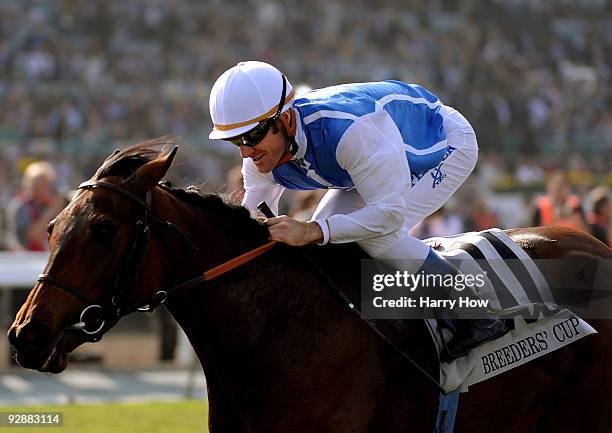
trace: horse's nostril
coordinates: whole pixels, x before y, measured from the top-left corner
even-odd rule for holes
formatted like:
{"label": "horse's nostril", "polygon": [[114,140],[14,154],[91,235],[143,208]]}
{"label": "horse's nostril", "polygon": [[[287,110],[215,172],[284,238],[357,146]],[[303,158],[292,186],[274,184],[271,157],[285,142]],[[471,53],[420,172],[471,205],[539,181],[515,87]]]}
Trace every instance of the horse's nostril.
{"label": "horse's nostril", "polygon": [[31,327],[26,329],[25,329],[21,332],[23,333],[22,337],[25,343],[30,344],[34,344],[36,340],[37,335]]}
{"label": "horse's nostril", "polygon": [[[44,347],[49,341],[51,334],[50,327],[42,323],[35,323],[29,323],[25,325],[15,334],[14,341],[11,341],[14,346],[18,349],[23,349],[23,348],[32,350]],[[9,334],[9,339],[11,338]]]}

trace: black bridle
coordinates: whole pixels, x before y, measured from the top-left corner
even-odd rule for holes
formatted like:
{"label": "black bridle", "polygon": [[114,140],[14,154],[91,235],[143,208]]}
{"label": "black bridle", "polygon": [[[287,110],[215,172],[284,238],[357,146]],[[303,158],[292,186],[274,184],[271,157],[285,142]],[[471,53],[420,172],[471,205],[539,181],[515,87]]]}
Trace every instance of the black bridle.
{"label": "black bridle", "polygon": [[[150,235],[150,222],[152,221],[177,230],[185,238],[192,248],[197,248],[191,244],[185,234],[175,225],[168,221],[161,221],[153,217],[151,203],[151,191],[147,192],[144,200],[121,186],[107,182],[90,180],[80,184],[78,190],[85,190],[99,188],[106,188],[121,194],[137,204],[144,210],[140,219],[136,222],[133,236],[130,243],[130,247],[115,278],[112,291],[101,299],[97,300],[82,290],[64,282],[45,273],[39,275],[37,281],[54,286],[85,302],[88,306],[82,310],[78,322],[67,328],[80,330],[89,335],[95,336],[101,331],[108,320],[118,320],[122,317],[137,311],[146,312],[151,312],[165,302],[168,296],[167,290],[157,290],[148,301],[131,305],[125,305],[125,296],[128,290],[136,281],[148,248]],[[93,323],[88,323],[89,316],[93,316]]]}

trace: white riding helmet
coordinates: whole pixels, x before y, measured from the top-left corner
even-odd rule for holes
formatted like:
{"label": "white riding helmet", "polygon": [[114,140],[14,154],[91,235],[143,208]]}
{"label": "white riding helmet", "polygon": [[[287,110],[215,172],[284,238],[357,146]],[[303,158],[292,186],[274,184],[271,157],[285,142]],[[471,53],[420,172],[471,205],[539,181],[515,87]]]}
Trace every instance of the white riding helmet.
{"label": "white riding helmet", "polygon": [[[239,136],[254,128],[262,121],[275,115],[278,110],[283,88],[283,75],[278,69],[266,63],[257,61],[245,61],[240,63],[223,73],[214,84],[211,90],[209,105],[213,128],[209,135],[210,139],[226,139]],[[295,96],[295,92],[291,84],[287,80],[284,102],[282,113],[291,106]]]}

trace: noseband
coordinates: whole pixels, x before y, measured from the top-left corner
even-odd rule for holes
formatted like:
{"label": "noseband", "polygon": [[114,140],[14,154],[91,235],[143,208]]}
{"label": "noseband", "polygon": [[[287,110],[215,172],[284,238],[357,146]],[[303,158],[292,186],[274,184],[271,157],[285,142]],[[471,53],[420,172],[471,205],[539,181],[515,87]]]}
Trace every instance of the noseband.
{"label": "noseband", "polygon": [[[79,185],[78,190],[89,190],[97,188],[105,188],[119,193],[139,205],[144,211],[142,217],[137,221],[130,248],[115,279],[112,292],[106,301],[96,300],[82,290],[74,287],[45,273],[38,275],[37,282],[47,283],[61,289],[85,302],[88,306],[80,313],[79,322],[72,325],[67,329],[81,330],[86,334],[94,336],[102,330],[107,320],[112,319],[116,320],[135,311],[142,311],[149,312],[165,302],[168,294],[162,290],[156,292],[149,301],[129,306],[124,305],[124,299],[128,289],[135,283],[148,248],[150,231],[150,220],[178,230],[186,240],[186,235],[176,226],[168,221],[160,221],[152,216],[151,197],[151,191],[147,192],[144,200],[126,189],[111,183],[100,181],[86,181]],[[93,324],[88,322],[89,316],[93,316]]]}

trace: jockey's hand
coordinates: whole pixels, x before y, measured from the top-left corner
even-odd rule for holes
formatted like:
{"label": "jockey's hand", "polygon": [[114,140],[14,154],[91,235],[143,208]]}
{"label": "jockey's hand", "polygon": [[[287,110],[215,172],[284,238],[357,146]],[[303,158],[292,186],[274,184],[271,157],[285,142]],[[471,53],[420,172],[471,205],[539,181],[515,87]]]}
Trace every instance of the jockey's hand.
{"label": "jockey's hand", "polygon": [[319,225],[315,222],[306,222],[298,221],[285,215],[284,215],[264,220],[265,224],[269,226],[270,239],[288,244],[294,246],[300,246],[312,243],[323,241],[323,233]]}

